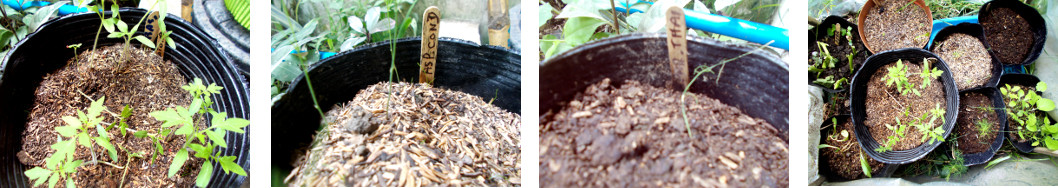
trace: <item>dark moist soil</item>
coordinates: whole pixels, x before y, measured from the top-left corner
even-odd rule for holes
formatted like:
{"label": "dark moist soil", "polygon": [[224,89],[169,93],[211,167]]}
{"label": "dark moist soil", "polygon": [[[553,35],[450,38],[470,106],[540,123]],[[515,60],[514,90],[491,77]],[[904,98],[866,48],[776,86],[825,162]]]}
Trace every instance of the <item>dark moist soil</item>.
{"label": "dark moist soil", "polygon": [[780,132],[763,120],[742,114],[737,108],[725,105],[714,99],[696,94],[688,95],[685,103],[688,107],[687,115],[695,119],[690,121],[694,137],[690,138],[680,111],[680,92],[669,89],[656,88],[633,81],[627,81],[619,87],[611,86],[609,78],[590,86],[561,110],[554,114],[548,113],[541,117],[540,176],[541,187],[788,187],[788,144],[779,136]]}
{"label": "dark moist soil", "polygon": [[905,48],[921,48],[926,45],[929,39],[929,33],[931,32],[928,28],[932,23],[931,18],[927,16],[925,10],[915,4],[907,5],[909,1],[903,0],[875,0],[876,6],[869,11],[864,21],[864,30],[867,43],[871,44],[874,52],[880,52],[894,49]]}
{"label": "dark moist soil", "polygon": [[[1018,123],[1009,116],[1008,117],[1008,125],[1010,130],[1008,133],[1007,138],[1016,142],[1021,143],[1031,141],[1028,139],[1024,139],[1019,136],[1017,132],[1017,127],[1024,127]],[[1015,84],[1008,84],[1014,86],[1020,86],[1026,92],[1034,92],[1036,91],[1034,86],[1027,86]],[[1004,104],[1010,104],[1010,102],[1014,100],[1007,97],[1003,97],[1004,101]],[[1017,92],[1015,91],[1009,91],[1012,92]],[[1004,86],[999,86],[1002,87]]]}
{"label": "dark moist soil", "polygon": [[[837,67],[828,69],[817,75],[810,75],[809,80],[810,82],[817,78],[824,78],[833,75],[835,81],[845,77],[850,82],[855,71],[850,71],[848,67],[848,60],[847,55],[853,52],[853,48],[849,46],[849,39],[837,35],[826,37],[826,29],[820,29],[817,34],[817,41],[827,44],[827,49],[832,56],[840,61],[835,64]],[[853,44],[857,52],[853,59],[854,69],[861,67],[866,58],[870,56],[869,52],[862,42],[857,32],[852,33]],[[815,40],[809,43],[808,48],[811,53],[823,54]],[[810,53],[808,60],[809,64],[813,63],[812,56]],[[843,88],[847,88],[848,83],[843,83]],[[815,73],[809,72],[809,74],[817,74]],[[843,31],[848,28],[842,28]]]}
{"label": "dark moist soil", "polygon": [[[832,139],[828,137],[823,139],[825,144],[840,148],[824,148],[820,149],[823,157],[829,161],[827,168],[831,171],[843,178],[851,180],[864,177],[860,161],[861,153],[861,148],[856,137],[851,119],[849,119],[838,126],[836,131],[829,135],[837,135]],[[877,174],[878,171],[884,164],[864,154],[863,157],[867,159],[871,168],[872,174]],[[839,135],[841,130],[848,131],[848,138],[843,138]],[[822,131],[833,131],[834,127],[823,127]],[[845,139],[844,142],[840,140]]]}
{"label": "dark moist soil", "polygon": [[[991,147],[991,143],[1002,130],[998,121],[998,114],[995,113],[992,100],[985,95],[973,92],[960,95],[960,109],[956,124],[956,129],[959,136],[957,139],[958,149],[967,154],[978,153],[987,151]],[[980,123],[987,123],[989,129],[986,133],[979,132]]]}
{"label": "dark moist soil", "polygon": [[[920,117],[938,106],[945,109],[946,103],[942,84],[939,79],[932,79],[932,85],[922,89],[922,79],[916,74],[909,74],[921,72],[921,67],[917,64],[903,62],[909,71],[908,78],[921,93],[921,97],[911,92],[901,96],[894,83],[893,87],[886,87],[884,79],[889,67],[896,66],[895,62],[880,68],[872,76],[867,84],[866,113],[866,124],[873,138],[880,144],[884,143],[890,135],[894,135],[895,131],[887,129],[886,124],[896,126],[898,116],[904,124],[909,122],[911,117]],[[925,143],[921,140],[924,135],[913,127],[908,126],[903,138],[894,145],[893,150],[904,150],[911,149]],[[909,110],[910,117],[904,117],[904,110]],[[943,125],[938,121],[935,126]]]}
{"label": "dark moist soil", "polygon": [[[150,49],[130,48],[127,62],[121,63],[123,51],[121,46],[101,46],[97,51],[87,50],[68,62],[67,66],[47,75],[36,90],[34,106],[31,111],[26,129],[23,133],[22,150],[19,154],[19,161],[29,166],[44,166],[44,159],[55,152],[49,146],[56,142],[57,133],[53,128],[66,125],[61,119],[62,116],[76,116],[76,111],[86,109],[92,101],[106,96],[104,104],[111,113],[120,113],[126,104],[133,108],[132,115],[127,122],[130,128],[136,130],[145,130],[156,135],[162,123],[149,116],[149,112],[165,110],[172,107],[190,105],[190,96],[180,87],[188,82],[180,75],[176,66],[156,55]],[[128,152],[118,149],[118,161],[112,161],[104,148],[94,145],[91,150],[79,145],[74,159],[86,161],[74,175],[76,183],[79,187],[119,187],[123,181],[126,187],[192,187],[201,162],[195,158],[189,160],[175,178],[167,178],[168,165],[173,159],[172,155],[183,145],[185,139],[181,136],[173,136],[163,145],[165,151],[153,163],[149,163],[149,159],[137,158],[127,159],[126,153],[142,152],[148,157],[155,153],[155,147],[149,138],[135,138],[130,131],[127,136],[122,136],[117,127],[108,131],[112,143],[118,148],[126,148]],[[122,169],[102,164],[89,164],[93,150],[98,160],[107,162],[127,168]],[[104,111],[104,124],[118,121],[115,117]],[[94,128],[90,128],[90,135],[97,136]],[[90,97],[83,97],[82,92]]]}
{"label": "dark moist soil", "polygon": [[992,76],[993,64],[987,50],[983,44],[978,38],[962,33],[955,33],[940,41],[934,49],[933,52],[940,56],[949,66],[958,89],[963,90],[982,86],[986,84]]}
{"label": "dark moist soil", "polygon": [[987,41],[995,52],[998,59],[1002,62],[1010,64],[1021,64],[1031,50],[1034,35],[1028,22],[1014,11],[1008,8],[997,8],[989,14],[982,14],[980,17],[980,22],[988,38]]}
{"label": "dark moist soil", "polygon": [[292,186],[431,186],[520,186],[520,116],[496,107],[479,97],[452,90],[434,88],[426,84],[392,83],[379,83],[359,92],[352,101],[335,107],[327,113],[326,130],[318,134],[311,150],[297,152],[304,153],[296,162],[296,167],[285,182]]}
{"label": "dark moist soil", "polygon": [[836,92],[838,93],[827,94],[828,97],[826,107],[826,114],[829,116],[835,115],[850,114],[849,106],[851,101],[850,102],[848,95],[850,94],[847,92]]}

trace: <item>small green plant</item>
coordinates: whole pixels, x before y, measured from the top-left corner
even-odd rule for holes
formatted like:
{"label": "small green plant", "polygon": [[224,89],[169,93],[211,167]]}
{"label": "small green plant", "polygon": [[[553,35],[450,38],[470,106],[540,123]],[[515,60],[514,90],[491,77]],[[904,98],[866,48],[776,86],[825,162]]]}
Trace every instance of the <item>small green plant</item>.
{"label": "small green plant", "polygon": [[[77,172],[78,168],[83,165],[99,163],[104,163],[114,166],[108,163],[96,160],[96,156],[93,149],[88,149],[92,154],[92,161],[86,163],[82,160],[74,160],[74,155],[78,145],[90,148],[98,145],[106,149],[109,155],[113,161],[117,161],[117,152],[114,146],[110,142],[110,138],[106,131],[101,124],[103,121],[102,113],[106,108],[103,104],[105,100],[105,96],[92,102],[86,111],[77,111],[76,117],[70,116],[65,116],[61,117],[66,126],[57,127],[53,129],[60,135],[57,142],[49,146],[56,151],[50,157],[46,158],[44,167],[35,167],[23,173],[31,180],[35,180],[34,186],[39,186],[47,180],[49,183],[49,187],[54,187],[59,179],[64,179],[66,183],[67,187],[75,187],[73,182],[72,175]],[[94,128],[97,136],[92,136],[90,129]]]}
{"label": "small green plant", "polygon": [[980,135],[980,136],[984,136],[986,137],[992,134],[992,122],[987,120],[988,119],[981,119],[975,122],[974,123],[975,127]]}
{"label": "small green plant", "polygon": [[76,58],[78,57],[77,52],[78,52],[77,50],[82,44],[80,43],[75,44],[67,45],[66,48],[73,49],[74,55],[74,62],[76,62]]}
{"label": "small green plant", "polygon": [[[214,84],[204,85],[201,79],[195,78],[193,82],[181,87],[192,95],[192,103],[187,107],[179,106],[162,111],[151,112],[150,115],[156,119],[163,122],[162,128],[178,127],[172,132],[176,135],[182,135],[186,138],[182,148],[177,151],[172,162],[169,167],[168,176],[173,177],[189,158],[189,152],[193,152],[195,157],[204,159],[196,179],[196,186],[205,187],[211,178],[214,163],[218,163],[226,173],[234,172],[239,175],[247,176],[245,170],[235,162],[237,156],[221,156],[216,147],[227,148],[224,138],[228,131],[239,133],[244,133],[243,128],[249,125],[249,121],[241,118],[227,118],[226,112],[217,112],[209,106],[214,103],[209,96],[213,94],[219,94],[223,88]],[[211,126],[201,129],[196,126],[196,119],[207,113],[212,114]]]}
{"label": "small green plant", "polygon": [[[890,130],[892,130],[895,134],[890,135],[882,145],[874,150],[878,152],[883,152],[892,151],[895,144],[904,138],[909,127],[915,128],[915,130],[923,134],[922,138],[922,142],[930,144],[936,141],[943,141],[945,131],[941,125],[946,121],[944,116],[947,111],[938,104],[932,109],[929,112],[918,117],[912,117],[910,113],[910,109],[905,109],[901,117],[909,119],[911,120],[907,122],[902,122],[900,117],[896,117],[897,126],[886,124],[885,127]],[[940,121],[938,122],[938,117]]]}
{"label": "small green plant", "polygon": [[873,170],[872,169],[869,164],[862,151],[861,150],[858,154],[859,156],[861,167],[861,169],[866,177],[871,178],[872,176],[871,171]]}
{"label": "small green plant", "polygon": [[883,78],[886,82],[887,87],[895,85],[901,95],[905,95],[908,93],[913,93],[921,97],[921,93],[913,82],[912,84],[907,76],[910,74],[917,74],[921,79],[921,88],[925,88],[931,85],[933,79],[941,76],[944,72],[934,67],[931,69],[929,59],[924,59],[922,65],[922,73],[909,73],[908,67],[903,64],[902,60],[898,60],[895,66],[888,67],[886,76]]}
{"label": "small green plant", "polygon": [[1012,127],[1020,139],[1029,140],[1033,141],[1031,146],[1045,146],[1051,150],[1058,150],[1058,124],[1053,124],[1045,114],[1038,112],[1045,111],[1053,111],[1055,106],[1053,101],[1037,94],[1037,92],[1042,92],[1047,90],[1047,84],[1044,82],[1038,82],[1034,90],[1017,85],[1006,84],[999,89],[1007,103],[1006,112],[1014,125]]}

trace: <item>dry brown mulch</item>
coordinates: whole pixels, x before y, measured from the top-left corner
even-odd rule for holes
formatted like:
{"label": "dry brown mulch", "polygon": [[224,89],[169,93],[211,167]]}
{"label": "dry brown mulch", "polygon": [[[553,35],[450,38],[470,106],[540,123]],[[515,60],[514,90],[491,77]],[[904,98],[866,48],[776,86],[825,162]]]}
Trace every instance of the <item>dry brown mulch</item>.
{"label": "dry brown mulch", "polygon": [[955,33],[944,39],[939,40],[938,45],[932,50],[947,63],[952,73],[955,82],[959,90],[963,90],[981,86],[986,84],[992,76],[992,72],[993,66],[991,57],[988,53],[988,49],[984,45],[978,38],[962,33]]}
{"label": "dry brown mulch", "polygon": [[[317,134],[313,146],[298,159],[292,172],[285,182],[292,186],[520,186],[520,116],[496,107],[479,97],[452,90],[436,88],[423,84],[402,83],[379,83],[360,91],[352,101],[338,106],[327,112],[326,130]],[[308,121],[305,125],[315,125]]]}
{"label": "dry brown mulch", "polygon": [[[898,125],[897,118],[900,117],[900,122],[906,125],[911,121],[910,117],[920,117],[936,107],[945,108],[946,104],[945,95],[941,81],[937,78],[931,79],[932,83],[927,88],[920,88],[923,84],[922,80],[917,74],[923,69],[917,64],[903,62],[907,68],[909,81],[921,92],[921,97],[912,93],[900,94],[895,85],[887,87],[883,79],[886,75],[889,67],[895,66],[896,62],[883,66],[871,76],[867,86],[866,108],[866,117],[865,124],[871,133],[872,138],[882,145],[890,135],[895,135],[895,131],[887,129],[884,125],[891,125],[895,127]],[[924,134],[908,124],[907,130],[902,138],[893,146],[893,150],[907,150],[929,142],[921,140]],[[934,126],[939,126],[943,124],[938,117]],[[909,112],[910,118],[904,115],[905,110]]]}
{"label": "dry brown mulch", "polygon": [[932,25],[932,19],[926,15],[926,11],[914,4],[907,5],[909,1],[901,0],[874,0],[876,3],[876,7],[869,11],[863,22],[864,26],[861,32],[864,32],[866,43],[872,46],[874,52],[879,52],[902,48],[921,48],[926,45],[930,37],[930,32],[927,28]]}
{"label": "dry brown mulch", "polygon": [[[104,111],[104,127],[117,120],[116,116],[127,104],[133,109],[131,117],[127,121],[130,129],[143,130],[156,134],[162,123],[149,116],[150,112],[164,110],[171,107],[190,105],[190,95],[179,87],[188,83],[172,62],[165,61],[151,50],[130,47],[127,62],[123,62],[124,47],[116,46],[101,46],[95,51],[89,50],[70,60],[66,66],[46,76],[35,92],[35,102],[22,138],[23,143],[19,158],[22,163],[31,166],[44,166],[44,159],[55,152],[49,146],[56,142],[57,132],[53,129],[64,125],[61,116],[75,116],[76,111],[86,109],[92,101],[106,96],[104,105],[113,115]],[[83,187],[117,187],[121,185],[133,187],[192,187],[201,162],[195,159],[189,160],[175,178],[167,178],[168,165],[176,151],[183,146],[184,140],[183,136],[170,136],[168,142],[164,144],[164,152],[152,163],[142,158],[127,159],[127,153],[141,152],[148,157],[155,153],[155,147],[149,138],[135,138],[130,131],[124,138],[116,127],[108,132],[111,138],[111,143],[118,147],[118,161],[113,161],[102,147],[95,145],[90,149],[79,145],[74,159],[85,160],[78,173],[73,175],[77,185]],[[123,169],[101,164],[89,164],[93,151],[98,160],[124,167]],[[90,135],[97,136],[95,128],[90,128]]]}
{"label": "dry brown mulch", "polygon": [[[884,164],[863,153],[857,139],[852,120],[849,119],[836,127],[823,127],[820,131],[834,132],[829,135],[836,135],[833,140],[829,137],[824,138],[823,144],[831,145],[838,148],[820,148],[821,157],[823,157],[829,161],[827,168],[837,175],[850,180],[864,177],[863,170],[860,161],[861,154],[866,159],[871,167],[872,174],[875,174]],[[848,133],[848,138],[842,138],[839,133],[843,130]],[[825,121],[831,121],[829,118]]]}
{"label": "dry brown mulch", "polygon": [[579,94],[561,110],[556,113],[549,112],[541,117],[540,150],[540,182],[542,187],[782,187],[788,186],[788,144],[779,136],[780,132],[763,120],[742,114],[739,109],[723,104],[716,100],[696,94],[690,94],[686,100],[688,117],[693,117],[690,128],[695,137],[690,137],[679,109],[681,92],[649,86],[633,81],[627,81],[619,86],[611,86],[609,78],[588,87],[585,92]]}

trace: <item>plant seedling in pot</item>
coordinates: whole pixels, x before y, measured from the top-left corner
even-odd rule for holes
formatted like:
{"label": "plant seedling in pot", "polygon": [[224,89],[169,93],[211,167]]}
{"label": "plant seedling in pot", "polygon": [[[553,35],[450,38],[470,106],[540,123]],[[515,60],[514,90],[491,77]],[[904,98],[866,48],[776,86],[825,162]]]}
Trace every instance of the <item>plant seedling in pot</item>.
{"label": "plant seedling in pot", "polygon": [[1054,110],[1054,102],[1037,94],[1037,92],[1042,92],[1047,90],[1047,84],[1039,81],[1035,87],[1029,87],[1007,84],[1001,87],[1000,91],[1004,97],[1007,107],[1005,110],[1013,124],[1012,128],[1019,142],[1026,141],[1032,141],[1032,146],[1044,146],[1051,150],[1058,150],[1058,124],[1051,124],[1056,122],[1051,122],[1045,113],[1039,113]]}

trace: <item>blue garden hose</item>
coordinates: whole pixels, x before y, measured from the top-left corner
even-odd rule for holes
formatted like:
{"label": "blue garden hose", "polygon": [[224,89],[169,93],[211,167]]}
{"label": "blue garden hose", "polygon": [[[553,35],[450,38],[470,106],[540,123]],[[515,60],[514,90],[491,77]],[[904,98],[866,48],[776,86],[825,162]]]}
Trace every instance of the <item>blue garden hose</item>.
{"label": "blue garden hose", "polygon": [[[42,1],[34,1],[12,0],[2,0],[3,4],[11,7],[16,10],[21,11],[28,8],[46,6],[51,4],[50,2]],[[75,13],[87,12],[89,10],[86,8],[79,7],[72,5],[67,5],[69,4],[61,6],[58,10],[58,14],[59,16]]]}
{"label": "blue garden hose", "polygon": [[[771,42],[770,46],[789,50],[789,34],[787,29],[740,19],[712,14],[700,12],[688,9],[684,9],[686,22],[689,28],[701,30],[741,39],[755,43],[764,44]],[[617,11],[624,12],[635,12],[637,13],[645,11],[635,9],[628,10],[624,7],[631,7],[625,3],[620,3],[624,6],[615,7]],[[640,1],[636,3],[651,3]]]}

